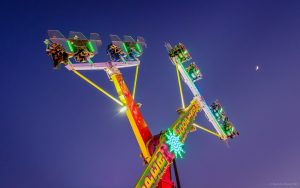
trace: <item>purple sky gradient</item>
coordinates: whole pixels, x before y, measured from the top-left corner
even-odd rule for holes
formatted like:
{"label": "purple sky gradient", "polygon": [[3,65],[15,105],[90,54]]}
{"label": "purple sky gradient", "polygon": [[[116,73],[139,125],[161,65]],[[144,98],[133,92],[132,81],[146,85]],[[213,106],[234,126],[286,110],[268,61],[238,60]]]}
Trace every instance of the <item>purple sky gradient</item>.
{"label": "purple sky gradient", "polygon": [[[177,161],[182,187],[187,188],[260,188],[277,187],[291,187],[283,183],[291,183],[295,187],[300,187],[300,136],[299,111],[300,99],[300,1],[168,1],[64,1],[11,1],[1,4],[2,66],[0,77],[1,86],[0,109],[0,188],[122,188],[133,187],[143,170],[142,161],[139,157],[139,150],[126,116],[118,113],[117,105],[63,67],[58,71],[53,70],[50,58],[46,56],[43,42],[49,29],[60,29],[66,36],[69,30],[80,31],[88,36],[89,32],[99,32],[105,45],[109,42],[109,34],[143,35],[149,45],[141,59],[140,73],[137,89],[136,100],[143,104],[141,110],[152,133],[156,134],[170,126],[177,118],[176,110],[180,105],[180,98],[176,78],[175,68],[169,60],[164,45],[165,40],[174,43],[183,42],[202,71],[205,78],[197,83],[209,104],[216,99],[220,100],[230,118],[240,132],[240,136],[230,142],[230,148],[216,138],[202,131],[190,134],[185,145],[186,153],[183,160]],[[104,72],[86,72],[85,74],[116,95],[114,88]],[[133,84],[134,68],[121,70],[130,89]],[[103,61],[108,59],[105,53],[106,45],[94,59],[96,61]],[[212,129],[202,113],[197,116],[197,122]],[[186,86],[184,92],[187,102],[193,98]],[[260,71],[255,71],[256,64],[261,67]]]}

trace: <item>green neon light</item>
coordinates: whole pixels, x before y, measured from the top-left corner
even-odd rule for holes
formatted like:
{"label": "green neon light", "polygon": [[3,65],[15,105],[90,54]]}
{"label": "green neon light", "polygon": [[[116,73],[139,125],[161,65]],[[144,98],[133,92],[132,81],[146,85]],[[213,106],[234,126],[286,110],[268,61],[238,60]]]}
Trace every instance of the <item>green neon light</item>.
{"label": "green neon light", "polygon": [[142,50],[140,44],[136,43],[135,45],[138,52],[140,53]]}
{"label": "green neon light", "polygon": [[181,142],[179,136],[177,136],[174,132],[169,129],[168,128],[168,133],[167,131],[165,135],[166,137],[166,142],[169,147],[171,153],[172,152],[175,156],[177,159],[179,155],[180,158],[182,158],[183,153],[185,153],[185,152],[182,147],[183,147],[184,144]]}
{"label": "green neon light", "polygon": [[128,49],[125,43],[122,43],[123,48],[125,52],[128,52]]}
{"label": "green neon light", "polygon": [[223,112],[223,108],[221,108],[219,112],[222,113]]}
{"label": "green neon light", "polygon": [[95,50],[90,40],[87,44],[87,47],[89,51],[93,53]]}
{"label": "green neon light", "polygon": [[66,42],[70,51],[73,52],[74,52],[74,50],[73,46],[69,40],[66,41]]}

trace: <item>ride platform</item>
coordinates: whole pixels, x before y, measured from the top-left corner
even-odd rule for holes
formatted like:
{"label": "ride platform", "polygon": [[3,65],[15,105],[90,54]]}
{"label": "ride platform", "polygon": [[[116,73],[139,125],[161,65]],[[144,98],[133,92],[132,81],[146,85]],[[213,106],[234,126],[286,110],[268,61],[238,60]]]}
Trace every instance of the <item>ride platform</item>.
{"label": "ride platform", "polygon": [[90,63],[79,63],[69,64],[65,66],[68,70],[79,70],[77,71],[84,70],[104,70],[104,69],[109,67],[124,68],[138,66],[140,63],[140,61],[129,61],[127,62],[102,62]]}

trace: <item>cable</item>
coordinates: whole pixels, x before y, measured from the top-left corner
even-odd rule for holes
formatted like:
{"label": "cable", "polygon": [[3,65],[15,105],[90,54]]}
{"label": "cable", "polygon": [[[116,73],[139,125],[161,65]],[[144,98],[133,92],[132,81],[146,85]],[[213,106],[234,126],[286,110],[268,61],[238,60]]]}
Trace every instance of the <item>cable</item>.
{"label": "cable", "polygon": [[71,70],[78,76],[87,82],[98,90],[104,94],[108,97],[110,98],[121,106],[123,106],[122,102],[121,102],[110,94],[96,84],[80,73],[74,69]]}
{"label": "cable", "polygon": [[175,187],[180,188],[181,188],[181,186],[179,176],[177,167],[175,158],[173,159],[173,163],[175,174],[175,175],[177,186]]}
{"label": "cable", "polygon": [[137,65],[136,68],[135,77],[134,81],[134,85],[132,95],[133,100],[135,97],[136,87],[138,75],[139,69],[139,65]]}
{"label": "cable", "polygon": [[220,138],[222,138],[222,136],[217,133],[214,132],[208,129],[206,129],[206,128],[199,125],[195,123],[193,123],[194,127],[195,125],[196,127],[201,129],[207,132]]}
{"label": "cable", "polygon": [[178,81],[179,88],[181,97],[182,108],[185,109],[184,96],[183,95],[181,81],[178,68],[178,63],[176,63],[176,70]]}

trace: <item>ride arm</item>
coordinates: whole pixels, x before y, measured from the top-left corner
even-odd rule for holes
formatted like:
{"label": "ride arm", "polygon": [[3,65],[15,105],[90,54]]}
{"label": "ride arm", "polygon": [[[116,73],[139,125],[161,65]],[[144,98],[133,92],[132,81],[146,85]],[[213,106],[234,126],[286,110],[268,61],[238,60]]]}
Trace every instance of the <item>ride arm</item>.
{"label": "ride arm", "polygon": [[128,118],[137,141],[142,153],[143,158],[146,162],[150,162],[151,156],[146,145],[146,144],[152,137],[152,135],[140,111],[129,90],[119,70],[116,67],[106,68],[105,70],[109,76],[112,82],[113,82],[118,94],[120,100],[126,108],[126,114]]}

